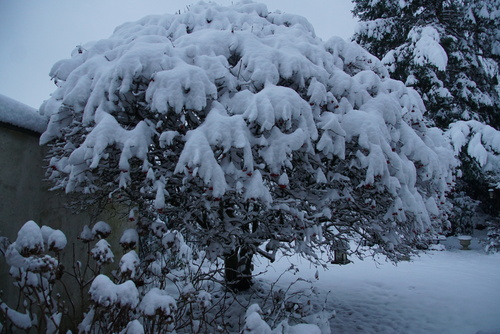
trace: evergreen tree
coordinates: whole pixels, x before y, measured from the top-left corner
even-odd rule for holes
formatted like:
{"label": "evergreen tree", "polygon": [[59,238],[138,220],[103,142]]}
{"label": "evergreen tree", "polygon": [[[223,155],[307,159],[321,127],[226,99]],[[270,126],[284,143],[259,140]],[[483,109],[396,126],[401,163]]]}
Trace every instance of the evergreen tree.
{"label": "evergreen tree", "polygon": [[58,188],[89,195],[78,199],[81,206],[101,201],[119,201],[131,207],[142,236],[170,229],[179,230],[211,260],[224,258],[226,282],[236,290],[250,287],[252,257],[258,254],[273,260],[277,252],[302,254],[313,261],[319,262],[319,247],[329,254],[336,250],[345,250],[351,241],[375,245],[372,250],[398,261],[441,231],[450,211],[445,197],[453,183],[454,153],[439,129],[427,127],[423,121],[424,106],[419,95],[402,83],[389,78],[382,64],[359,46],[334,38],[325,43],[316,37],[310,24],[302,17],[279,13],[269,13],[266,6],[249,2],[227,7],[201,3],[178,15],[151,16],[119,27],[110,38],[78,47],[71,57],[54,64],[51,74],[59,87],[40,110],[51,118],[48,128],[41,138],[41,143],[50,145],[48,176]]}
{"label": "evergreen tree", "polygon": [[354,14],[362,20],[358,30],[354,35],[354,39],[386,64],[393,78],[400,80],[413,87],[423,96],[430,118],[442,129],[457,120],[478,120],[499,130],[500,124],[500,117],[497,111],[500,107],[498,62],[500,54],[499,18],[500,14],[500,1],[469,0],[459,1],[443,1],[355,0]]}
{"label": "evergreen tree", "polygon": [[[474,198],[488,204],[488,188],[496,188],[500,183],[498,159],[500,152],[500,146],[496,141],[500,127],[500,87],[499,83],[500,35],[500,1],[466,0],[461,1],[391,0],[355,0],[354,14],[362,21],[353,39],[382,60],[390,72],[392,77],[405,82],[407,86],[413,87],[422,95],[427,111],[427,119],[448,132],[450,140],[461,139],[452,143],[462,164],[463,177],[458,188]],[[463,133],[455,137],[456,133]]]}

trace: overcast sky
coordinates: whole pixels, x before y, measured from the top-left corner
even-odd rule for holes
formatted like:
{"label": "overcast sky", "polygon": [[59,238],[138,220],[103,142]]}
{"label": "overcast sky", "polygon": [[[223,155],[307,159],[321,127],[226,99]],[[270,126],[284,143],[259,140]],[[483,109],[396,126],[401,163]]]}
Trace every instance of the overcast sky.
{"label": "overcast sky", "polygon": [[[72,50],[77,45],[109,37],[116,26],[129,21],[134,21],[150,14],[174,13],[180,9],[182,13],[187,5],[198,2],[194,0],[82,0],[78,1],[62,0],[0,0],[0,93],[36,108],[55,90],[55,86],[50,80],[48,74],[53,64],[60,59],[69,58]],[[352,35],[356,23],[351,14],[353,6],[350,0],[259,0],[267,5],[269,11],[279,10],[304,16],[312,23],[318,36],[325,40],[332,36],[339,36],[347,39]],[[234,1],[228,0],[214,1],[221,5],[229,5]]]}

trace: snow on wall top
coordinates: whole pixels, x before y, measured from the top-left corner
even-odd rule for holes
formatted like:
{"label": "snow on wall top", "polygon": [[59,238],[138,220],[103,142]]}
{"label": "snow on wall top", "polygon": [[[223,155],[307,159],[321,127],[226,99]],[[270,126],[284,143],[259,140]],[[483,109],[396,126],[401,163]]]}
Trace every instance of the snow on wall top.
{"label": "snow on wall top", "polygon": [[20,102],[0,94],[0,122],[6,123],[21,128],[33,131],[40,133],[44,132],[47,126],[48,119],[42,116],[34,109]]}

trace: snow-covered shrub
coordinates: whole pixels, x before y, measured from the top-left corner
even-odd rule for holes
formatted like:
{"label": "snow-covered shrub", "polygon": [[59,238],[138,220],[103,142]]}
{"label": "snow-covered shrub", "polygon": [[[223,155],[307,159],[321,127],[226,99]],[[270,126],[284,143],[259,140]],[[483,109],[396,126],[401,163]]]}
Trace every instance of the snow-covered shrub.
{"label": "snow-covered shrub", "polygon": [[[331,333],[330,324],[330,319],[335,317],[335,312],[328,310],[323,306],[315,304],[311,300],[318,299],[317,291],[314,287],[312,282],[307,282],[311,285],[296,290],[292,287],[297,283],[304,283],[304,279],[299,279],[294,282],[284,289],[273,290],[278,287],[278,281],[273,283],[269,294],[263,298],[257,299],[260,304],[252,304],[246,309],[244,326],[242,333],[281,333],[285,334],[300,333],[312,333],[327,334]],[[293,271],[298,270],[292,266],[289,270]]]}
{"label": "snow-covered shrub", "polygon": [[140,209],[140,216],[134,211],[128,216],[137,222],[144,247],[151,247],[147,236],[162,235],[166,228],[178,230],[197,245],[211,261],[224,260],[226,284],[236,290],[246,290],[251,286],[253,256],[257,254],[274,261],[277,251],[301,254],[319,263],[318,248],[323,247],[330,256],[337,246],[367,240],[374,244],[373,251],[385,254],[393,260],[405,257],[419,244],[424,243],[447,222],[449,207],[441,204],[453,182],[454,154],[440,131],[426,126],[422,116],[425,110],[421,97],[402,83],[391,79],[381,62],[357,45],[335,38],[324,42],[315,36],[313,28],[303,17],[278,12],[270,13],[263,4],[244,1],[233,6],[222,7],[212,3],[201,3],[178,15],[154,15],[118,27],[109,39],[87,44],[73,52],[71,59],[61,60],[50,71],[58,88],[40,109],[51,120],[40,142],[50,145],[48,176],[58,189],[91,195],[80,199],[80,205],[96,202],[117,201]]}
{"label": "snow-covered shrub", "polygon": [[489,198],[488,190],[497,189],[500,187],[500,131],[488,125],[475,121],[459,121],[451,124],[449,129],[445,133],[452,144],[456,155],[459,156],[462,162],[461,169],[466,188],[471,195],[483,202],[483,209],[494,215],[498,214],[498,207],[488,208],[487,205]]}
{"label": "snow-covered shrub", "polygon": [[91,253],[93,259],[100,265],[106,264],[114,262],[114,255],[111,250],[111,246],[109,244],[106,240],[102,239],[97,242],[95,246],[91,249],[90,253]]}
{"label": "snow-covered shrub", "polygon": [[[85,226],[80,234],[79,240],[88,251],[73,254],[74,263],[61,264],[58,258],[66,243],[74,244],[77,240],[67,240],[63,232],[46,226],[39,227],[35,222],[29,221],[20,229],[17,240],[10,244],[6,238],[2,238],[2,250],[14,281],[14,286],[20,291],[18,307],[11,307],[0,299],[0,316],[4,330],[31,329],[40,332],[54,333],[77,329],[82,333],[161,333],[240,332],[245,327],[244,310],[252,303],[259,303],[266,307],[266,320],[276,327],[278,320],[283,325],[303,323],[322,325],[328,334],[327,318],[321,319],[318,307],[311,304],[311,287],[289,293],[290,287],[273,292],[277,282],[269,289],[259,289],[244,295],[238,295],[227,289],[223,280],[221,263],[210,261],[206,253],[198,252],[187,245],[179,232],[167,230],[155,240],[149,239],[153,246],[147,256],[140,258],[129,242],[122,243],[123,253],[119,261],[111,261],[118,252],[104,239],[95,240],[100,226],[107,226],[102,222],[95,226]],[[135,239],[130,230],[125,230],[120,241]]]}
{"label": "snow-covered shrub", "polygon": [[[140,332],[145,333],[170,332],[175,329],[175,322],[176,300],[165,291],[158,289],[166,287],[167,275],[170,270],[176,270],[174,266],[168,266],[169,262],[164,260],[170,257],[175,257],[174,252],[168,252],[159,247],[145,258],[140,259],[134,248],[138,245],[138,236],[137,231],[130,229],[125,229],[122,234],[119,242],[125,252],[118,263],[117,270],[113,271],[111,276],[100,274],[93,277],[88,281],[90,285],[88,292],[90,306],[78,327],[79,331],[83,333],[108,332],[116,332],[131,333]],[[114,262],[114,255],[110,244],[102,238],[90,249],[90,256],[99,267]],[[92,237],[88,236],[84,242],[97,236],[108,236],[111,232],[109,225],[103,222],[99,222],[91,229],[85,226],[84,231],[91,231]],[[161,238],[159,235],[155,244],[160,245]],[[177,237],[172,240],[180,245]],[[177,280],[182,281],[180,276]]]}
{"label": "snow-covered shrub", "polygon": [[486,252],[492,253],[500,251],[500,220],[497,219],[495,220],[487,223],[487,237],[486,244],[485,248]]}
{"label": "snow-covered shrub", "polygon": [[134,249],[139,243],[139,236],[136,229],[128,229],[123,232],[121,239],[120,237],[120,245],[125,249]]}
{"label": "snow-covered shrub", "polygon": [[[93,242],[97,238],[104,238],[109,235],[111,231],[109,225],[104,222],[99,222],[90,227],[85,225],[78,238],[86,247],[88,251],[76,254],[73,247],[73,255],[74,263],[61,263],[60,256],[69,241],[73,246],[77,240],[68,240],[63,232],[44,225],[40,228],[38,224],[33,221],[28,221],[20,228],[16,240],[10,244],[6,237],[2,239],[2,252],[5,257],[6,264],[10,266],[9,273],[14,282],[14,286],[18,291],[19,304],[15,307],[10,307],[0,299],[0,316],[6,330],[14,332],[14,328],[35,330],[39,332],[56,333],[62,331],[64,321],[66,327],[77,324],[81,320],[80,315],[82,308],[88,304],[87,292],[94,279],[99,276],[105,265],[113,262],[114,255],[111,250],[111,246],[103,239]],[[131,285],[128,283],[123,286],[122,291],[131,303],[130,297],[132,292]],[[100,301],[113,300],[112,296],[107,299],[105,295]],[[128,276],[133,274],[127,271]]]}
{"label": "snow-covered shrub", "polygon": [[107,223],[102,221],[98,221],[93,227],[92,230],[92,234],[100,239],[104,239],[104,238],[108,237],[111,232],[111,228]]}
{"label": "snow-covered shrub", "polygon": [[289,325],[288,321],[286,320],[281,321],[276,327],[275,329],[271,330],[271,327],[261,318],[262,311],[257,304],[253,304],[247,309],[245,319],[245,326],[242,333],[247,334],[290,334],[297,333],[320,334],[324,333],[317,325],[313,324],[303,324]]}
{"label": "snow-covered shrub", "polygon": [[[91,333],[96,331],[105,332],[129,332],[134,328],[145,333],[170,333],[241,332],[248,321],[243,316],[246,306],[256,302],[266,306],[266,320],[285,333],[293,332],[288,330],[303,328],[298,324],[311,323],[310,328],[323,328],[323,333],[329,333],[328,316],[322,316],[318,305],[311,305],[311,295],[315,290],[310,288],[289,292],[290,286],[286,290],[280,289],[279,298],[274,297],[272,291],[265,289],[261,291],[238,295],[227,289],[221,278],[221,266],[208,260],[206,254],[192,249],[186,244],[182,235],[177,231],[164,230],[163,234],[154,235],[157,240],[148,239],[157,248],[150,248],[151,253],[142,260],[134,250],[128,250],[120,259],[118,269],[109,277],[101,274],[93,280],[89,292],[91,304],[79,328],[80,332]],[[125,230],[124,237],[131,231]],[[279,328],[277,321],[281,323]]]}
{"label": "snow-covered shrub", "polygon": [[450,218],[451,224],[449,232],[454,235],[462,234],[465,235],[472,235],[473,231],[476,226],[474,219],[475,215],[477,214],[477,210],[479,202],[474,200],[468,196],[463,192],[457,192],[450,196],[453,207],[452,214]]}
{"label": "snow-covered shrub", "polygon": [[272,332],[270,327],[261,317],[262,311],[257,304],[253,304],[247,309],[245,319],[245,326],[242,333],[248,334],[252,333],[255,334],[259,333],[266,334],[271,334]]}
{"label": "snow-covered shrub", "polygon": [[[114,255],[108,242],[104,238],[93,242],[97,238],[108,237],[111,232],[108,224],[99,222],[91,227],[85,226],[80,234],[79,240],[88,248],[86,254],[74,254],[75,263],[66,264],[66,269],[59,261],[59,255],[68,242],[63,232],[46,226],[39,227],[35,222],[29,221],[20,228],[16,241],[10,244],[7,238],[2,238],[2,252],[10,269],[9,273],[14,278],[14,285],[19,291],[19,304],[14,309],[0,299],[0,316],[3,329],[11,332],[16,329],[33,329],[39,332],[57,333],[81,322],[78,326],[79,331],[84,333],[109,332],[124,332],[137,333],[140,327],[144,333],[170,332],[183,325],[175,326],[175,321],[182,318],[186,312],[186,307],[197,304],[205,310],[210,306],[211,294],[203,290],[193,292],[196,299],[184,304],[181,315],[176,314],[176,301],[167,291],[158,289],[166,286],[165,280],[181,285],[186,285],[189,280],[195,280],[195,276],[180,272],[167,276],[168,272],[177,268],[166,266],[172,263],[164,260],[169,257],[176,258],[178,254],[184,253],[184,260],[187,264],[191,259],[181,235],[175,231],[166,233],[173,236],[171,247],[141,261],[135,251],[129,248],[137,236],[129,230],[125,230],[121,239],[124,250],[129,250],[121,258],[112,278],[101,274],[105,266],[113,263]],[[90,303],[90,307],[81,319],[77,312]],[[144,318],[138,323],[137,317]],[[63,319],[67,324],[62,325]],[[69,240],[73,243],[77,240]]]}
{"label": "snow-covered shrub", "polygon": [[153,320],[149,324],[148,328],[152,333],[156,331],[157,332],[172,331],[175,327],[174,319],[177,308],[175,299],[169,295],[166,291],[157,288],[153,288],[144,296],[139,306],[139,310],[143,317]]}
{"label": "snow-covered shrub", "polygon": [[67,307],[54,287],[60,280],[64,270],[59,261],[59,255],[67,243],[67,239],[61,231],[45,226],[40,227],[33,221],[28,221],[19,230],[15,241],[9,244],[7,240],[3,240],[6,248],[2,250],[6,264],[10,266],[9,273],[14,281],[14,286],[19,290],[19,308],[12,308],[0,299],[0,317],[2,321],[4,330],[12,332],[15,328],[28,330],[34,329],[40,332],[57,333],[60,328],[62,315]]}

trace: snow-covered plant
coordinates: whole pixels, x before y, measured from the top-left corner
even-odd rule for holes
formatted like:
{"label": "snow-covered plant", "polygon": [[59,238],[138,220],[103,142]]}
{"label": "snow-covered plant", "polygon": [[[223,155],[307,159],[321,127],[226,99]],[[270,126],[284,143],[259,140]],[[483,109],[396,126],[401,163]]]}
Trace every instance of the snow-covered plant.
{"label": "snow-covered plant", "polygon": [[10,266],[9,273],[14,281],[14,285],[19,291],[18,307],[10,307],[0,298],[0,312],[4,329],[12,333],[15,329],[28,331],[33,328],[39,332],[58,333],[60,328],[62,316],[68,306],[55,289],[55,285],[60,280],[63,273],[63,267],[60,263],[59,258],[60,253],[66,246],[67,240],[64,234],[59,230],[54,230],[46,225],[41,227],[33,221],[28,221],[19,230],[15,241],[6,247],[2,252],[5,257],[6,264]]}
{"label": "snow-covered plant", "polygon": [[[276,292],[277,280],[270,288],[260,288],[243,295],[238,295],[225,288],[220,265],[207,260],[207,255],[202,252],[197,254],[186,244],[182,235],[178,232],[156,227],[158,241],[150,240],[156,248],[151,248],[148,256],[141,259],[136,252],[139,246],[137,233],[129,229],[124,231],[119,241],[124,250],[121,258],[115,261],[115,249],[101,237],[111,235],[110,226],[102,221],[90,226],[84,226],[78,240],[88,249],[72,255],[73,263],[59,263],[59,256],[69,241],[75,247],[76,240],[67,240],[63,232],[29,221],[20,229],[16,241],[10,244],[6,238],[2,238],[2,250],[19,294],[19,304],[13,308],[0,299],[0,317],[3,329],[12,332],[16,330],[35,330],[39,332],[56,333],[77,330],[81,333],[167,333],[240,332],[245,325],[244,310],[252,303],[260,303],[266,307],[266,317],[270,324],[284,323],[312,323],[328,328],[323,333],[329,333],[328,321],[311,301],[314,290],[309,287],[304,290],[289,291],[293,284]],[[49,250],[56,254],[57,258],[48,255]]]}
{"label": "snow-covered plant", "polygon": [[[450,136],[461,163],[462,179],[456,187],[457,194],[463,192],[472,199],[469,204],[477,200],[481,201],[481,208],[494,216],[498,213],[498,208],[492,207],[486,192],[498,183],[498,140],[492,142],[500,126],[499,110],[500,106],[500,74],[499,69],[500,43],[498,37],[499,25],[500,1],[466,0],[462,1],[368,0],[355,0],[354,14],[362,20],[353,39],[380,58],[393,77],[416,89],[422,95],[427,111],[426,118],[428,123],[435,123]],[[466,209],[462,200],[455,213]],[[465,216],[470,216],[474,211],[472,206]],[[456,198],[466,198],[456,194]]]}
{"label": "snow-covered plant", "polygon": [[[174,329],[176,305],[175,299],[159,288],[164,287],[166,278],[184,285],[194,277],[178,272],[175,277],[165,277],[169,270],[175,270],[176,266],[168,266],[166,257],[181,258],[187,251],[187,247],[178,233],[165,233],[164,238],[173,241],[165,243],[165,249],[161,252],[141,261],[134,250],[130,249],[137,239],[137,234],[126,229],[121,239],[121,243],[125,251],[118,264],[118,269],[112,272],[113,278],[101,274],[105,266],[114,262],[114,255],[110,244],[103,238],[109,236],[111,232],[110,226],[101,220],[91,227],[85,225],[78,239],[87,247],[87,251],[72,255],[75,263],[60,263],[60,255],[68,242],[63,232],[46,226],[39,227],[35,222],[29,221],[19,230],[17,238],[12,244],[6,238],[2,238],[2,253],[10,268],[9,272],[19,293],[17,306],[11,307],[0,299],[0,313],[3,329],[11,332],[17,330],[34,330],[47,333],[60,333],[69,328],[78,328],[80,332],[118,332],[124,329],[136,333],[139,327],[145,333],[167,332]],[[198,291],[194,295],[199,297],[198,303],[205,309],[210,305],[210,294],[204,291]],[[81,314],[90,302],[91,307],[85,315]],[[135,319],[139,316],[144,317],[139,324]],[[190,261],[190,256],[184,256],[186,264]],[[180,318],[186,313],[184,308]],[[77,240],[68,240],[74,244]],[[140,294],[139,287],[144,287]]]}
{"label": "snow-covered plant", "polygon": [[475,121],[459,121],[452,124],[446,132],[446,136],[448,136],[454,148],[456,155],[466,155],[469,160],[468,164],[463,167],[463,173],[476,173],[481,175],[473,175],[468,178],[481,181],[491,188],[500,188],[500,131],[488,125]]}
{"label": "snow-covered plant", "polygon": [[[20,228],[16,240],[11,244],[5,239],[6,246],[1,249],[7,263],[10,267],[9,273],[18,292],[18,304],[14,307],[10,307],[4,302],[0,300],[3,321],[9,330],[20,329],[29,329],[49,333],[59,333],[65,328],[75,327],[82,319],[81,311],[88,303],[87,292],[94,279],[102,272],[106,265],[114,262],[114,255],[108,242],[102,238],[109,236],[111,229],[107,223],[100,221],[90,227],[85,225],[78,238],[83,244],[87,251],[77,252],[75,246],[76,240],[68,240],[63,232],[47,226],[39,227],[34,221],[29,221]],[[61,255],[69,241],[73,247],[73,255],[66,257],[66,262],[62,263]],[[67,258],[72,258],[73,262],[68,262]]]}
{"label": "snow-covered plant", "polygon": [[79,202],[120,201],[137,209],[129,217],[138,223],[138,233],[146,239],[158,232],[157,218],[164,221],[169,230],[178,230],[211,260],[224,259],[226,284],[237,290],[247,290],[251,284],[253,255],[258,254],[274,261],[277,251],[298,252],[318,262],[318,246],[330,252],[352,240],[369,239],[375,246],[374,251],[384,253],[396,261],[447,221],[448,207],[440,205],[453,181],[453,153],[439,130],[425,127],[422,116],[425,110],[421,99],[415,91],[390,78],[382,63],[358,46],[334,37],[325,43],[315,36],[313,28],[303,17],[277,12],[269,13],[265,5],[244,1],[231,7],[201,3],[178,15],[155,15],[118,27],[110,38],[82,46],[74,51],[71,58],[57,62],[50,72],[59,89],[40,108],[51,119],[40,143],[50,145],[48,176],[58,188],[90,195]]}
{"label": "snow-covered plant", "polygon": [[262,311],[258,304],[253,304],[247,309],[245,317],[245,326],[242,333],[249,334],[253,333],[254,334],[260,333],[265,334],[271,334],[272,332],[270,327],[261,317]]}
{"label": "snow-covered plant", "polygon": [[354,36],[355,40],[383,61],[394,78],[404,81],[408,85],[414,87],[424,98],[429,115],[440,127],[445,128],[451,123],[457,120],[477,120],[498,129],[500,121],[497,111],[500,105],[499,84],[499,68],[500,44],[498,38],[500,1],[467,0],[463,1],[367,0],[355,0],[354,14],[360,18],[361,22]]}
{"label": "snow-covered plant", "polygon": [[500,250],[500,221],[496,220],[495,221],[489,222],[487,224],[487,230],[488,228],[485,250],[490,253],[495,252],[499,252]]}
{"label": "snow-covered plant", "polygon": [[[299,278],[285,287],[281,285],[278,278],[269,288],[262,289],[266,292],[259,298],[250,299],[250,304],[245,311],[245,319],[242,333],[310,333],[320,333],[327,334],[331,333],[330,320],[335,317],[335,312],[326,308],[328,295],[319,296],[319,293],[314,286],[314,282]],[[285,272],[291,272],[295,274],[299,273],[299,268],[293,265]],[[324,299],[324,304],[320,305],[317,301],[319,298]],[[319,279],[318,272],[315,279]],[[259,302],[251,304],[254,300]]]}
{"label": "snow-covered plant", "polygon": [[458,202],[454,199],[456,215],[454,216],[459,220],[458,225],[463,225],[464,217],[468,217],[475,213],[479,203],[475,203],[473,199],[464,200],[468,197],[472,197],[483,202],[479,209],[492,215],[492,220],[498,213],[498,208],[494,199],[490,199],[489,192],[500,187],[500,132],[492,127],[476,121],[459,121],[452,124],[445,134],[449,139],[453,146],[456,154],[460,159],[462,163],[461,168],[461,179],[458,183],[460,189],[467,189],[467,194],[460,194],[464,191],[458,191],[452,197],[456,199],[461,199]]}
{"label": "snow-covered plant", "polygon": [[[134,250],[130,250],[128,242],[121,242],[125,252],[118,264],[118,269],[111,272],[110,276],[100,274],[92,280],[88,292],[90,306],[78,328],[81,333],[110,332],[175,333],[228,332],[240,331],[245,321],[241,314],[250,301],[261,302],[266,306],[270,300],[274,306],[268,315],[279,319],[288,319],[306,321],[326,325],[324,318],[322,322],[314,318],[314,307],[310,303],[304,303],[298,296],[299,292],[290,293],[281,290],[280,299],[271,298],[272,292],[267,291],[238,296],[226,289],[221,278],[220,266],[213,264],[203,252],[194,256],[193,251],[185,242],[180,232],[167,230],[158,220],[155,229],[158,233],[148,240],[154,245],[162,245],[158,248],[151,248],[148,256],[141,260]],[[131,234],[131,230],[125,230],[120,241],[128,239]],[[156,242],[151,238],[159,238]]]}
{"label": "snow-covered plant", "polygon": [[286,334],[301,333],[320,334],[325,333],[315,324],[302,324],[290,325],[287,320],[284,320],[277,325],[272,331],[271,328],[261,317],[262,311],[258,304],[253,304],[247,309],[245,319],[245,326],[241,333],[246,334]]}
{"label": "snow-covered plant", "polygon": [[466,235],[472,235],[474,230],[475,226],[474,218],[477,213],[478,206],[479,202],[472,199],[466,193],[462,191],[454,192],[450,197],[451,202],[453,205],[453,207],[450,219],[451,223],[450,229],[449,233],[455,235],[459,234]]}

